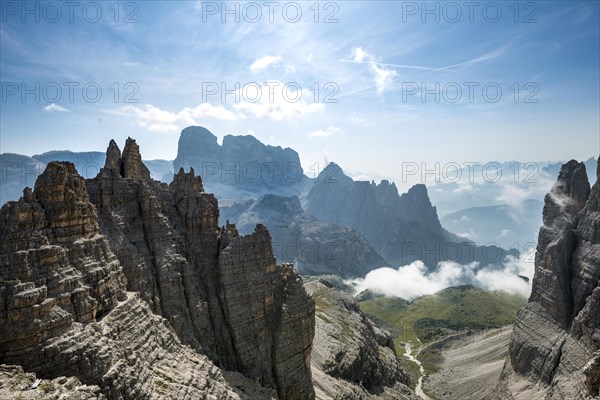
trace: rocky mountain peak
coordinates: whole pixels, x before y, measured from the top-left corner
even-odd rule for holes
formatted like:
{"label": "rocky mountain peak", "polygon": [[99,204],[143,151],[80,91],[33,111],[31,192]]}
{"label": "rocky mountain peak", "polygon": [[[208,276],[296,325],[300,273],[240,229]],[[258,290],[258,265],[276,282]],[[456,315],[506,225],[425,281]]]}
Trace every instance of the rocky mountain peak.
{"label": "rocky mountain peak", "polygon": [[416,184],[410,188],[407,192],[401,195],[400,199],[402,214],[406,215],[409,220],[419,221],[425,225],[441,229],[441,225],[438,218],[436,208],[431,203],[426,186],[423,184]]}
{"label": "rocky mountain peak", "polygon": [[354,181],[350,177],[345,174],[340,166],[334,162],[330,162],[321,172],[318,176],[317,183],[324,184],[352,184]]}
{"label": "rocky mountain peak", "polygon": [[131,178],[149,182],[151,179],[149,170],[143,162],[140,151],[139,146],[133,138],[127,138],[124,149],[122,153],[115,141],[112,138],[107,149],[104,168],[124,178]]}
{"label": "rocky mountain peak", "polygon": [[45,170],[38,178],[35,185],[35,195],[40,202],[45,205],[56,202],[88,202],[88,196],[85,187],[85,180],[78,174],[74,164],[70,162],[60,162],[56,161],[48,164]]}
{"label": "rocky mountain peak", "polygon": [[131,138],[128,138],[125,145],[122,156],[122,176],[125,178],[133,178],[145,181],[150,181],[150,173],[148,169],[142,161],[139,147],[135,140]]}
{"label": "rocky mountain peak", "polygon": [[44,209],[48,233],[57,242],[68,242],[80,238],[91,238],[99,232],[95,207],[90,203],[85,181],[78,173],[73,163],[67,162],[52,162],[47,165],[46,169],[37,179],[33,196],[25,190],[24,197],[27,201],[33,201],[34,197]]}
{"label": "rocky mountain peak", "polygon": [[204,188],[202,182],[201,176],[196,176],[193,168],[190,168],[190,172],[186,173],[183,168],[180,168],[177,174],[174,175],[173,181],[170,185],[177,191],[185,191],[204,192]]}
{"label": "rocky mountain peak", "polygon": [[540,381],[548,385],[546,399],[583,398],[585,390],[591,395],[598,394],[600,347],[600,322],[598,311],[600,307],[600,218],[600,182],[596,182],[590,191],[584,164],[572,160],[562,166],[555,185],[546,196],[543,214],[544,224],[540,230],[535,260],[535,271],[529,303],[518,312],[510,345],[510,359],[512,370],[534,382]]}
{"label": "rocky mountain peak", "polygon": [[[193,172],[179,171],[170,186],[151,180],[140,156],[139,146],[129,138],[121,155],[114,140],[108,145],[106,166],[94,179],[84,180],[71,162],[50,162],[35,184],[35,190],[26,189],[20,201],[7,203],[0,212],[0,364],[14,364],[47,378],[76,377],[85,385],[96,385],[104,398],[176,398],[271,399],[294,400],[315,398],[310,369],[310,356],[314,333],[314,304],[294,270],[276,265],[270,234],[263,225],[257,225],[253,234],[240,237],[234,224],[218,227],[219,210],[215,196],[203,191],[202,182]],[[233,382],[226,381],[220,368],[236,374]]]}
{"label": "rocky mountain peak", "polygon": [[259,210],[273,212],[280,212],[289,215],[296,215],[302,213],[303,209],[297,196],[288,197],[271,194],[268,194],[261,196],[251,208],[251,210]]}
{"label": "rocky mountain peak", "polygon": [[550,226],[556,222],[557,218],[566,218],[570,220],[577,216],[583,207],[590,194],[590,187],[584,163],[572,160],[562,166],[558,178],[550,192],[546,195],[543,215],[544,221],[544,225]]}
{"label": "rocky mountain peak", "polygon": [[223,193],[231,193],[224,186],[253,193],[278,192],[299,192],[306,183],[306,178],[301,166],[298,154],[293,149],[270,146],[264,144],[254,137],[249,135],[225,135],[221,146],[217,141],[217,137],[205,128],[197,126],[184,128],[179,139],[177,158],[173,161],[174,171],[182,167],[187,170],[192,166],[202,176],[204,184],[208,191]]}
{"label": "rocky mountain peak", "polygon": [[105,168],[111,168],[117,171],[121,174],[122,167],[121,156],[121,152],[118,146],[115,141],[116,140],[111,139],[108,147],[106,153]]}

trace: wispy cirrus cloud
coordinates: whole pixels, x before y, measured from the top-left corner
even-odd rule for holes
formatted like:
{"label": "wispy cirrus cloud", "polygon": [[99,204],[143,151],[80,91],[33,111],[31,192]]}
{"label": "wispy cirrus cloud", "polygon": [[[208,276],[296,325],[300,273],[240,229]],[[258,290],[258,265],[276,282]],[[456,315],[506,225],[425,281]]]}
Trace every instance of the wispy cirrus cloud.
{"label": "wispy cirrus cloud", "polygon": [[48,105],[42,108],[46,112],[71,112],[71,110],[55,103],[52,103]]}
{"label": "wispy cirrus cloud", "polygon": [[392,69],[389,69],[377,62],[376,58],[371,54],[359,47],[353,49],[353,59],[352,61],[360,63],[367,63],[371,72],[373,75],[374,82],[377,89],[377,93],[380,94],[390,89],[393,83],[394,78],[398,75],[396,71]]}
{"label": "wispy cirrus cloud", "polygon": [[268,55],[258,59],[251,64],[250,69],[253,72],[257,72],[265,69],[272,65],[276,64],[282,61],[282,57],[278,56],[272,56]]}
{"label": "wispy cirrus cloud", "polygon": [[343,136],[344,134],[343,130],[338,127],[330,126],[325,129],[321,129],[314,131],[310,132],[309,135],[316,138],[321,138],[335,136]]}

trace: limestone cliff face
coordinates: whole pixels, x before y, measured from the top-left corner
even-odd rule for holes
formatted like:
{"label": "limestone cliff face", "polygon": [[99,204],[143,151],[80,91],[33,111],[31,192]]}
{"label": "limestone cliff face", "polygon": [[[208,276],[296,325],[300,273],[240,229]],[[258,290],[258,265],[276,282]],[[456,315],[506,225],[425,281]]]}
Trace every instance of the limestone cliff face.
{"label": "limestone cliff face", "polygon": [[[223,194],[218,198],[238,198],[237,190],[249,194],[268,191],[280,193],[299,194],[309,182],[308,178],[304,175],[297,152],[292,149],[265,145],[251,135],[240,136],[226,135],[223,139],[222,145],[217,144],[217,137],[205,128],[198,126],[190,126],[183,130],[179,139],[177,156],[173,163],[175,172],[181,168],[187,171],[192,167],[201,176],[208,189]],[[229,190],[222,188],[227,186]]]}
{"label": "limestone cliff face", "polygon": [[[84,384],[98,385],[107,398],[189,397],[250,398],[310,399],[314,397],[309,363],[314,332],[314,303],[303,288],[301,280],[289,267],[275,265],[269,233],[261,225],[249,236],[239,236],[234,226],[219,227],[217,202],[214,196],[204,192],[202,182],[193,172],[178,172],[170,186],[152,181],[134,140],[128,139],[122,154],[112,140],[107,151],[106,164],[97,177],[85,182],[70,163],[51,163],[36,184],[35,191],[25,190],[23,199],[5,205],[0,213],[0,279],[2,283],[0,298],[0,363],[17,364],[44,377],[75,376]],[[244,376],[221,372],[215,365],[224,369],[241,372]]]}
{"label": "limestone cliff face", "polygon": [[317,326],[312,355],[312,365],[316,391],[318,399],[340,399],[405,400],[418,398],[407,388],[408,376],[398,363],[392,336],[374,325],[361,311],[352,298],[332,288],[327,281],[311,281],[305,285],[309,293],[315,298],[317,305],[316,321]]}
{"label": "limestone cliff face", "polygon": [[268,229],[272,237],[273,248],[277,259],[283,262],[294,263],[299,273],[306,275],[333,274],[346,278],[364,277],[371,270],[389,266],[360,233],[352,228],[318,220],[304,211],[297,197],[286,197],[268,194],[255,201],[248,201],[221,208],[221,221],[231,220],[242,234],[251,233],[257,223],[263,223]]}
{"label": "limestone cliff face", "polygon": [[39,356],[47,340],[67,332],[75,322],[84,323],[94,321],[114,308],[119,301],[125,299],[125,280],[118,261],[110,249],[105,238],[100,235],[95,208],[89,201],[85,188],[85,181],[77,175],[74,165],[70,163],[51,163],[37,181],[34,193],[28,187],[19,201],[7,203],[0,211],[0,282],[0,358],[4,362],[21,364],[33,369],[45,370],[48,361]]}
{"label": "limestone cliff face", "polygon": [[[234,390],[241,390],[229,384],[219,369],[205,357],[183,346],[166,321],[153,313],[137,295],[125,292],[125,279],[119,260],[112,251],[106,238],[100,234],[95,206],[89,202],[84,180],[76,172],[73,164],[52,162],[38,179],[35,190],[26,189],[21,200],[7,204],[0,211],[0,363],[15,364],[44,378],[72,377],[44,383],[43,388],[72,380],[68,387],[55,389],[85,398],[151,398],[212,395],[232,399],[240,398]],[[10,380],[2,389],[7,398],[22,396],[23,387],[10,388]],[[242,380],[242,388],[246,385],[261,398],[270,398],[269,392]],[[90,386],[77,389],[78,380]],[[11,373],[19,375],[18,369],[5,369]]]}
{"label": "limestone cliff face", "polygon": [[304,200],[303,205],[306,211],[322,221],[348,226],[360,232],[386,261],[395,266],[404,265],[416,260],[422,260],[428,267],[433,268],[442,260],[449,260],[464,264],[477,261],[482,265],[500,263],[508,252],[495,246],[478,246],[454,235],[443,229],[439,221],[436,208],[431,204],[425,185],[415,185],[406,193],[399,195],[396,185],[385,180],[379,184],[363,181],[354,181],[344,173],[338,165],[330,163],[320,174],[316,182]]}
{"label": "limestone cliff face", "polygon": [[[545,396],[553,399],[584,398],[586,394],[598,395],[600,334],[600,184],[598,180],[590,190],[584,164],[571,160],[563,166],[552,190],[546,195],[543,217],[544,225],[540,231],[535,263],[535,274],[529,303],[518,314],[510,346],[510,358],[512,369],[532,381],[550,385]],[[596,175],[600,178],[600,163]]]}

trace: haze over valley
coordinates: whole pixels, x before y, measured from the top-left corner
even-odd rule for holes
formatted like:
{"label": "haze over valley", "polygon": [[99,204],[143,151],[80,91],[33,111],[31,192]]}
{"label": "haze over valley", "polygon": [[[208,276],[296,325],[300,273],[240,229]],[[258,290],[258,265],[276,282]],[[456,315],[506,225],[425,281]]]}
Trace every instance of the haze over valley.
{"label": "haze over valley", "polygon": [[600,3],[592,1],[464,2],[361,1],[271,2],[159,1],[74,2],[2,1],[0,9],[0,399],[439,400],[591,400],[600,397]]}

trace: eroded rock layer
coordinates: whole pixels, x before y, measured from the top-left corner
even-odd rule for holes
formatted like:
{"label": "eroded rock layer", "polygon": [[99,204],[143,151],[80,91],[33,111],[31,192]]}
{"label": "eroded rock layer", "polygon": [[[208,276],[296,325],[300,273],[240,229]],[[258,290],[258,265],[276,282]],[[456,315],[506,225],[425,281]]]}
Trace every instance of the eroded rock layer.
{"label": "eroded rock layer", "polygon": [[312,354],[312,363],[317,399],[348,399],[397,400],[419,399],[408,388],[408,375],[399,365],[391,334],[380,329],[365,316],[351,297],[332,288],[328,281],[312,281],[306,284],[307,291],[315,298],[317,306],[315,339]]}
{"label": "eroded rock layer", "polygon": [[[106,164],[97,177],[87,182],[79,176],[71,163],[51,162],[36,184],[35,191],[27,189],[19,201],[6,204],[0,212],[0,363],[16,364],[47,379],[63,375],[76,377],[85,385],[97,385],[107,398],[146,398],[166,396],[172,398],[252,398],[309,399],[315,397],[309,368],[314,330],[314,303],[302,286],[301,280],[289,266],[276,266],[268,232],[261,225],[249,236],[239,236],[234,226],[218,227],[217,199],[204,192],[200,179],[193,174],[180,171],[169,186],[151,180],[134,140],[128,139],[122,154],[113,140],[107,151]],[[223,373],[220,368],[244,374]]]}
{"label": "eroded rock layer", "polygon": [[[510,364],[512,370],[534,382],[547,387],[543,392],[546,399],[577,399],[592,395],[598,395],[600,334],[600,183],[596,182],[590,190],[584,164],[572,160],[562,167],[557,181],[552,190],[546,195],[543,218],[544,224],[540,231],[535,263],[536,267],[531,296],[528,305],[519,311],[510,345]],[[600,177],[600,163],[595,176]]]}

